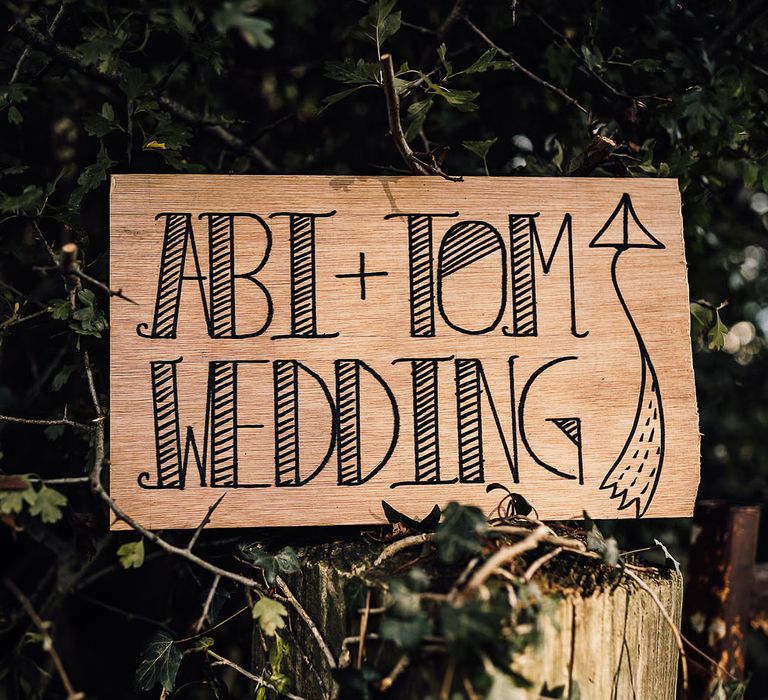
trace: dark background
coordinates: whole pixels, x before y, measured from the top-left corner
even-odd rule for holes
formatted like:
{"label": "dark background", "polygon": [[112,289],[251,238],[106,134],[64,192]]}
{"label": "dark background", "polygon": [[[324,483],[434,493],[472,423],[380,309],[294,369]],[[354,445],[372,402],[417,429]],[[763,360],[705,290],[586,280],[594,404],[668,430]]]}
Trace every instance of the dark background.
{"label": "dark background", "polygon": [[[0,56],[0,323],[0,414],[46,418],[67,414],[84,423],[93,417],[78,348],[87,348],[95,361],[100,392],[107,399],[107,339],[85,335],[47,313],[23,323],[14,322],[63,296],[61,281],[32,225],[34,220],[54,247],[73,239],[84,253],[88,275],[107,281],[107,173],[146,172],[385,174],[405,170],[390,139],[382,89],[370,84],[324,109],[324,98],[352,86],[327,77],[327,62],[377,61],[377,47],[360,24],[369,9],[364,1],[134,2],[5,2]],[[437,95],[413,147],[428,150],[449,174],[484,174],[483,162],[462,143],[496,138],[486,157],[490,175],[564,175],[599,132],[619,145],[593,176],[677,177],[682,192],[691,297],[716,307],[730,331],[718,351],[713,312],[698,306],[692,336],[702,437],[702,496],[759,504],[768,496],[766,333],[768,328],[766,120],[768,116],[767,2],[627,2],[536,2],[457,3],[462,14],[525,67],[574,98],[589,114],[520,70],[506,67],[448,79],[436,48],[443,42],[454,71],[468,67],[489,48],[460,16],[451,22],[453,2],[400,3],[403,26],[383,45],[395,58],[455,92],[454,105]],[[23,513],[0,524],[2,569],[31,596],[44,618],[56,620],[56,640],[76,687],[96,698],[138,697],[131,685],[143,640],[159,621],[181,637],[195,617],[210,582],[183,563],[153,553],[140,570],[121,571],[114,551],[132,536],[106,533],[106,514],[84,485],[60,486],[70,501],[54,525]],[[94,457],[87,437],[73,430],[0,423],[0,474],[35,474],[45,478],[86,475]],[[31,647],[17,648],[26,620],[3,591],[2,642],[19,653],[5,657],[0,676],[0,698],[60,697],[58,682],[44,683],[36,665],[47,658]],[[650,521],[611,527],[623,547],[646,546],[657,536],[685,561],[689,522]],[[230,561],[237,541],[254,539],[259,533],[218,531],[204,535],[202,550],[215,560]],[[750,650],[751,697],[765,697],[766,642],[755,633]],[[232,628],[233,658],[248,656],[233,641],[250,637],[248,619]],[[339,533],[296,532],[270,534],[294,543]],[[26,46],[52,31],[59,46],[36,47],[19,63]],[[428,97],[423,84],[403,97],[403,119],[409,106]],[[95,289],[98,308],[107,309],[105,294]],[[762,537],[759,558],[768,556],[768,538]],[[223,601],[235,611],[241,602]]]}

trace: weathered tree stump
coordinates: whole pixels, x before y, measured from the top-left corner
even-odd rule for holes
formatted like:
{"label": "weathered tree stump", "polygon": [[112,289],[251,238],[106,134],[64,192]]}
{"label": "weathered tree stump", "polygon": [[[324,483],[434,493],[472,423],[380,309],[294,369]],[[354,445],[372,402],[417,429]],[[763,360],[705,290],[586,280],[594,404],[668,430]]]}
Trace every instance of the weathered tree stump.
{"label": "weathered tree stump", "polygon": [[[558,697],[588,700],[635,698],[673,699],[677,693],[678,655],[674,634],[650,595],[624,576],[594,560],[565,555],[554,558],[534,573],[532,581],[547,603],[547,614],[539,615],[540,643],[517,656],[512,670],[532,682],[530,690],[513,691],[512,700],[541,697],[542,690],[560,688]],[[298,548],[303,571],[285,580],[321,632],[343,668],[354,669],[358,661],[358,641],[363,616],[357,604],[349,605],[349,584],[362,576],[367,579],[372,570],[385,577],[407,570],[432,544],[406,549],[373,570],[371,565],[383,546],[362,537],[334,543]],[[332,677],[323,656],[307,625],[291,610],[290,631],[292,646],[287,672],[294,680],[292,691],[307,699],[331,697]],[[411,698],[472,697],[471,690],[454,695],[441,695],[441,684],[445,684],[446,656],[421,654],[409,660],[407,667],[384,687],[381,698]],[[680,621],[683,589],[681,577],[673,570],[646,569],[634,571],[655,594],[678,626]],[[366,663],[381,669],[383,678],[403,659],[403,652],[377,638],[380,613],[375,609],[362,624],[368,633],[363,653]],[[447,580],[446,591],[464,569],[465,561],[459,568],[441,566],[433,556],[418,562],[436,581]],[[386,594],[375,588],[369,603],[374,608],[386,605]],[[543,552],[539,551],[520,557],[521,572]]]}

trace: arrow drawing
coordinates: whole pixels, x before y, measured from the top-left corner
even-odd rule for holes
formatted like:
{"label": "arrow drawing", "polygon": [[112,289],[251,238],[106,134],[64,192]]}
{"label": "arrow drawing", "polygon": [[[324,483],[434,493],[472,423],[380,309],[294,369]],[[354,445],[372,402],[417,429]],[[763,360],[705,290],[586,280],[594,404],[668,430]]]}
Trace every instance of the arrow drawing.
{"label": "arrow drawing", "polygon": [[642,517],[648,509],[658,484],[664,459],[665,439],[665,429],[662,402],[656,372],[640,332],[623,297],[617,281],[617,265],[619,258],[626,250],[635,248],[664,249],[664,245],[651,234],[638,218],[629,195],[624,193],[613,213],[590,243],[589,247],[613,247],[616,251],[612,259],[611,276],[615,291],[637,340],[641,361],[641,377],[637,407],[631,431],[619,456],[602,481],[600,489],[611,489],[610,499],[620,498],[619,511],[635,504],[637,517]]}

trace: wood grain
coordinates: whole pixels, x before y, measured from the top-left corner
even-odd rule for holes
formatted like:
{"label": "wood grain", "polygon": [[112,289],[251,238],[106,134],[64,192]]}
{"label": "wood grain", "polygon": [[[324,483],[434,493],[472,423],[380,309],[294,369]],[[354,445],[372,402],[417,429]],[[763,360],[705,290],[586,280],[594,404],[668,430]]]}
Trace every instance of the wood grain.
{"label": "wood grain", "polygon": [[[432,177],[116,175],[111,186],[111,284],[139,303],[135,306],[111,299],[111,494],[126,511],[150,528],[192,528],[225,489],[228,495],[213,515],[212,527],[370,523],[382,521],[381,499],[415,518],[453,499],[492,511],[501,492],[485,493],[488,483],[500,482],[529,499],[543,519],[571,519],[586,511],[597,518],[690,516],[698,483],[699,439],[690,349],[688,299],[679,194],[675,180],[468,178],[459,184]],[[195,455],[204,466],[202,486]]]}

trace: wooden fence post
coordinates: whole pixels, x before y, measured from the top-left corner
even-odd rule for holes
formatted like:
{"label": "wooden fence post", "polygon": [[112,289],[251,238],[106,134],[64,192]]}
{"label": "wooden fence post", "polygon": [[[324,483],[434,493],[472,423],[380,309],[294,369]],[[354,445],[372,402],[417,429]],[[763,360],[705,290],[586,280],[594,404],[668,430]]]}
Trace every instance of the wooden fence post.
{"label": "wooden fence post", "polygon": [[[688,579],[685,591],[682,627],[683,633],[693,645],[707,654],[736,679],[743,680],[745,668],[746,637],[751,617],[755,564],[760,512],[759,506],[735,506],[722,501],[702,501],[696,506],[691,540]],[[732,678],[705,662],[691,664],[690,700],[711,697],[708,691],[720,678],[724,683]],[[694,652],[688,654],[694,662],[703,660]]]}

